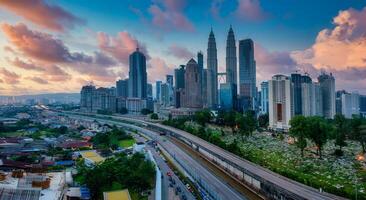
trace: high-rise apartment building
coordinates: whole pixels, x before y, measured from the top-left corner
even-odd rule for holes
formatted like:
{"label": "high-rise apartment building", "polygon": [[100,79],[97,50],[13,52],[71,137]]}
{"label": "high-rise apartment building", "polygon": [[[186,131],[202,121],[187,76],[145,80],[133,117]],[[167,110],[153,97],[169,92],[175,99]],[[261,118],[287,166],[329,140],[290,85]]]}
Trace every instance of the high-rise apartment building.
{"label": "high-rise apartment building", "polygon": [[294,114],[293,107],[293,87],[290,78],[286,76],[282,75],[276,75],[271,78],[268,82],[269,96],[269,127],[275,130],[281,130],[286,131],[290,128],[289,122]]}
{"label": "high-rise apartment building", "polygon": [[216,108],[218,103],[218,85],[217,76],[218,70],[217,51],[215,37],[213,32],[211,28],[211,31],[209,35],[207,53],[207,99],[206,97],[207,103],[207,107],[212,108]]}
{"label": "high-rise apartment building", "polygon": [[322,73],[318,78],[318,82],[319,82],[322,94],[322,99],[323,103],[322,107],[323,111],[323,116],[326,118],[332,119],[336,113],[336,109],[335,102],[336,102],[335,95],[335,79],[331,73],[329,74],[324,73],[326,72],[322,72]]}
{"label": "high-rise apartment building", "polygon": [[352,118],[353,115],[359,115],[360,113],[360,103],[359,105],[360,96],[358,93],[354,92],[350,93],[344,93],[341,95],[342,107],[342,113],[345,117],[346,118]]}
{"label": "high-rise apartment building", "polygon": [[256,92],[257,94],[256,87],[256,62],[254,58],[254,45],[252,39],[246,39],[244,40],[240,40],[239,43],[239,93],[241,101],[240,106],[243,111],[251,110],[255,110],[255,106]]}
{"label": "high-rise apartment building", "polygon": [[137,48],[135,52],[132,53],[129,57],[129,79],[128,86],[129,90],[128,97],[146,99],[147,97],[147,81],[146,62],[146,58],[144,54]]}
{"label": "high-rise apartment building", "polygon": [[174,103],[176,108],[177,108],[181,107],[181,103],[183,90],[185,85],[185,65],[179,65],[181,66],[177,69],[175,69],[175,82],[174,95],[175,103]]}
{"label": "high-rise apartment building", "polygon": [[[301,97],[302,115],[307,116],[322,116],[322,98],[321,91],[319,83],[305,82],[301,84]],[[295,106],[295,100],[294,102],[294,108]]]}

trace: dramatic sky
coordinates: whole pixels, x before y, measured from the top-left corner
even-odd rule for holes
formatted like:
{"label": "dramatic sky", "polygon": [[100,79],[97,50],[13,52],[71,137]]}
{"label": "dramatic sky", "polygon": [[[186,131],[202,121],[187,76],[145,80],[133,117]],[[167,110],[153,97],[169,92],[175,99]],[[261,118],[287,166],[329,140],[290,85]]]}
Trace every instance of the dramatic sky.
{"label": "dramatic sky", "polygon": [[314,80],[321,70],[334,73],[337,88],[366,94],[366,0],[323,0],[319,1],[299,0],[136,0],[108,0],[98,1],[76,0],[59,0],[55,1],[41,0],[0,0],[0,95],[12,95],[57,92],[79,92],[82,85],[91,82],[98,86],[113,86],[115,81],[128,76],[128,56],[138,46],[145,54],[148,60],[148,81],[164,80],[165,74],[172,74],[174,68],[185,63],[200,50],[206,54],[208,36],[211,26],[214,30],[218,48],[219,70],[223,71],[225,67],[225,47],[227,31],[231,23],[234,30],[236,39],[252,38],[255,43],[255,58],[257,62],[257,75],[258,83],[271,78],[273,74],[280,73],[289,74],[298,70],[309,73]]}

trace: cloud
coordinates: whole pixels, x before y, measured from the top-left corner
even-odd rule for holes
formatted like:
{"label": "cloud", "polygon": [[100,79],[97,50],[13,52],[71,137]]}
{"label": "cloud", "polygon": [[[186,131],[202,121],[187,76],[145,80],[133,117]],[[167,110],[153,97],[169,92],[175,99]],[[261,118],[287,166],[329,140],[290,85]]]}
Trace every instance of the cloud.
{"label": "cloud", "polygon": [[13,26],[8,24],[4,23],[1,27],[5,35],[12,44],[20,51],[27,56],[37,59],[49,62],[67,63],[70,62],[91,62],[91,57],[85,55],[81,53],[71,53],[61,40],[55,39],[52,35],[36,31],[29,30],[25,24],[21,23]]}
{"label": "cloud", "polygon": [[260,4],[260,1],[258,0],[238,0],[238,5],[235,11],[234,10],[234,14],[238,19],[242,20],[253,21],[259,21],[263,20],[268,17],[268,13],[264,12]]}
{"label": "cloud", "polygon": [[174,73],[173,72],[173,69],[168,67],[168,66],[164,60],[158,57],[153,57],[150,61],[148,65],[149,65],[147,69],[148,81],[151,82],[155,82],[155,81],[164,79],[165,75]]}
{"label": "cloud", "polygon": [[175,44],[169,46],[167,52],[168,54],[180,59],[187,60],[194,57],[194,54],[187,49],[187,48],[179,46]]}
{"label": "cloud", "polygon": [[187,32],[191,32],[195,30],[193,25],[186,16],[185,16],[183,11],[186,6],[186,1],[184,0],[161,0],[154,4],[149,7],[149,12],[152,16],[152,24],[158,27],[169,31],[178,30]]}
{"label": "cloud", "polygon": [[2,78],[5,83],[10,84],[15,84],[19,83],[20,75],[19,75],[4,68],[0,68],[0,75],[2,75]]}
{"label": "cloud", "polygon": [[17,57],[13,60],[9,60],[9,61],[12,65],[22,69],[28,70],[43,71],[45,70],[41,67],[37,65],[30,61],[29,63],[28,61],[28,63],[21,60]]}
{"label": "cloud", "polygon": [[39,84],[48,84],[48,81],[40,78],[38,77],[28,77],[24,78],[30,80]]}
{"label": "cloud", "polygon": [[333,24],[336,26],[332,29],[324,29],[318,33],[315,43],[309,48],[303,51],[296,51],[292,53],[292,57],[299,63],[307,63],[311,64],[318,69],[337,70],[346,70],[350,68],[355,68],[362,69],[366,68],[366,62],[365,64],[366,54],[366,7],[360,11],[351,8],[351,9],[340,11],[338,15],[333,20]]}
{"label": "cloud", "polygon": [[212,0],[211,3],[210,12],[214,19],[219,20],[221,20],[222,19],[220,11],[221,11],[222,3],[223,5],[224,0]]}
{"label": "cloud", "polygon": [[118,33],[117,36],[113,37],[103,32],[99,32],[97,36],[98,43],[99,47],[103,52],[107,53],[112,56],[120,62],[124,64],[128,64],[129,59],[129,55],[136,50],[137,47],[139,47],[140,51],[144,53],[147,59],[151,59],[150,58],[149,54],[144,44],[141,43],[129,33],[127,31],[123,31]]}
{"label": "cloud", "polygon": [[[91,78],[102,81],[109,81],[114,80],[115,75],[109,68],[116,66],[118,63],[115,58],[113,58],[103,52],[96,51],[93,55],[88,55],[78,52],[71,52],[61,40],[55,38],[50,34],[48,34],[37,31],[30,30],[25,24],[20,23],[16,25],[3,24],[1,28],[10,42],[23,54],[22,56],[32,59],[34,63],[28,63],[18,60],[12,63],[18,67],[37,70],[41,71],[43,68],[48,81],[60,81],[67,80],[71,78],[70,74],[66,73],[61,67],[65,69],[67,68],[78,72]],[[134,45],[134,41],[129,37],[121,33],[119,38],[115,40],[118,43],[110,43],[111,38],[107,37],[107,41],[99,41],[106,53],[114,54],[112,56],[120,56],[121,51],[116,51],[124,41],[128,47]],[[143,45],[140,46],[145,49]],[[39,65],[39,68],[35,65]]]}
{"label": "cloud", "polygon": [[85,24],[85,20],[77,17],[71,13],[56,5],[51,5],[46,2],[42,0],[32,0],[20,1],[8,0],[0,1],[0,7],[2,7],[44,28],[50,29],[56,31],[63,31],[67,28],[72,28],[77,25]]}
{"label": "cloud", "polygon": [[272,75],[279,73],[287,74],[293,72],[297,71],[297,66],[295,61],[291,58],[290,53],[291,52],[282,51],[284,52],[276,51],[272,51],[272,52],[268,50],[259,44],[255,42],[255,52],[254,50],[255,55],[257,70],[258,75],[260,79],[267,79],[271,78]]}
{"label": "cloud", "polygon": [[339,12],[337,16],[333,18],[334,27],[331,29],[324,29],[319,32],[314,43],[310,48],[300,51],[295,51],[291,53],[291,57],[295,60],[298,65],[311,65],[317,70],[325,70],[333,73],[336,79],[336,85],[338,89],[348,89],[366,92],[364,85],[366,85],[366,65],[365,61],[366,57],[366,7],[358,11],[352,8],[345,10]]}

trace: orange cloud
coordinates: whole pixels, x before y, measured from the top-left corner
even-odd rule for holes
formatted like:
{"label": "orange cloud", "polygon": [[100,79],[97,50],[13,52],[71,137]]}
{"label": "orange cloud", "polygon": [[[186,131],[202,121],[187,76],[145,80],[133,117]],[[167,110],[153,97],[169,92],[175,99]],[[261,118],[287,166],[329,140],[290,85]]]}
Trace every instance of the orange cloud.
{"label": "orange cloud", "polygon": [[11,0],[2,0],[0,3],[0,7],[2,7],[42,27],[57,31],[63,31],[67,28],[71,28],[76,25],[80,25],[85,23],[85,21],[75,16],[71,13],[56,5],[51,5],[42,0],[27,0],[23,1]]}
{"label": "orange cloud", "polygon": [[319,32],[315,42],[312,47],[303,51],[297,51],[292,53],[292,57],[299,63],[303,63],[312,64],[316,69],[339,70],[346,70],[350,68],[356,68],[361,69],[366,68],[366,34],[365,36],[366,28],[366,6],[363,10],[359,11],[352,8],[344,11],[340,11],[338,15],[333,20],[335,27],[332,29],[325,29]]}
{"label": "orange cloud", "polygon": [[109,54],[119,61],[124,64],[128,64],[129,56],[132,52],[136,50],[137,47],[144,53],[147,59],[151,59],[146,48],[144,44],[138,42],[138,40],[136,39],[130,34],[126,31],[122,31],[124,32],[119,32],[116,37],[109,36],[109,35],[103,32],[99,32],[97,36],[98,43],[99,47],[102,51],[107,53]]}
{"label": "orange cloud", "polygon": [[7,83],[8,84],[15,84],[19,83],[19,78],[20,80],[21,76],[4,68],[0,68],[0,74],[2,77],[3,82]]}

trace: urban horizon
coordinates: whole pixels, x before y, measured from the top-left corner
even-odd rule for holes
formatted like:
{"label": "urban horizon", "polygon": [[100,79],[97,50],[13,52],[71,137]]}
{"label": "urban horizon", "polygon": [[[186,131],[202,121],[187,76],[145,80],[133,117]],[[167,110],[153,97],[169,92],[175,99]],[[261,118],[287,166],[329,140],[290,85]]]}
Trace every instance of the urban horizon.
{"label": "urban horizon", "polygon": [[[154,83],[158,80],[164,81],[166,74],[174,75],[174,69],[188,62],[199,50],[204,53],[204,67],[207,68],[207,39],[211,27],[215,33],[217,46],[218,72],[226,72],[225,49],[225,37],[231,25],[235,33],[237,47],[240,40],[251,38],[254,42],[254,57],[256,61],[256,85],[271,78],[275,74],[289,75],[295,72],[308,73],[314,80],[322,70],[333,74],[336,80],[336,90],[358,91],[362,94],[366,93],[363,81],[365,67],[362,56],[364,42],[362,19],[366,12],[365,5],[354,3],[334,5],[328,8],[330,14],[315,27],[311,24],[304,22],[303,30],[308,30],[314,37],[305,36],[294,41],[291,37],[284,39],[279,36],[283,34],[294,34],[294,28],[286,23],[293,23],[294,18],[288,21],[279,18],[278,11],[269,11],[267,3],[256,1],[220,3],[205,4],[213,10],[200,20],[196,20],[197,16],[190,13],[187,4],[193,2],[171,3],[167,1],[158,1],[149,5],[142,5],[138,8],[130,6],[127,18],[119,15],[109,17],[116,19],[120,18],[122,24],[143,23],[152,34],[137,31],[138,27],[133,26],[129,29],[116,30],[109,27],[104,31],[100,23],[88,18],[86,9],[76,14],[76,6],[62,2],[58,5],[52,5],[47,2],[35,1],[51,18],[39,21],[37,13],[25,14],[22,5],[5,2],[0,4],[0,8],[4,11],[0,43],[3,47],[0,51],[4,56],[1,60],[0,94],[9,96],[61,92],[80,92],[80,86],[92,82],[97,86],[106,87],[114,85],[116,80],[128,78],[128,56],[138,45],[147,58],[148,83]],[[270,23],[281,24],[292,30],[284,31],[278,28],[271,36],[279,39],[268,42],[268,35],[263,35],[263,30],[267,30]],[[168,17],[176,14],[182,24],[174,24]],[[159,14],[152,12],[153,8],[164,11],[166,18],[158,18]],[[146,6],[150,8],[151,16],[145,16],[140,12]],[[51,12],[56,8],[63,10],[59,17]],[[240,15],[239,11],[245,11],[245,9],[253,9],[253,13]],[[342,48],[348,49],[346,56],[338,53]],[[46,54],[42,48],[44,45],[52,47]],[[347,26],[351,21],[356,23],[354,27]],[[339,35],[338,30],[342,30],[348,34]],[[76,41],[85,36],[85,42]],[[181,42],[181,37],[191,43]],[[247,30],[243,30],[242,25],[247,25]],[[156,27],[160,27],[161,31],[154,31]],[[295,5],[289,4],[289,9]],[[92,26],[94,30],[87,30]],[[333,60],[336,56],[340,60]]]}

